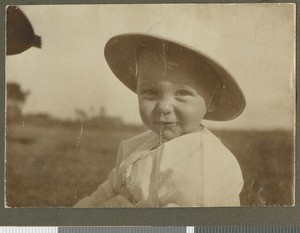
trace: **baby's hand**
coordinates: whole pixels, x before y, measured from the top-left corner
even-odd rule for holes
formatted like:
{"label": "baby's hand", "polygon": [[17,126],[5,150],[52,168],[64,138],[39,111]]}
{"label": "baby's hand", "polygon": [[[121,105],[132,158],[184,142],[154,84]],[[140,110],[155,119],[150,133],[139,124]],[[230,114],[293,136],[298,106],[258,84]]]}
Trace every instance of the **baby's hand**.
{"label": "baby's hand", "polygon": [[107,200],[104,204],[103,202],[103,207],[108,207],[106,208],[113,207],[134,207],[134,205],[128,200],[123,196],[121,195],[119,195],[109,200]]}

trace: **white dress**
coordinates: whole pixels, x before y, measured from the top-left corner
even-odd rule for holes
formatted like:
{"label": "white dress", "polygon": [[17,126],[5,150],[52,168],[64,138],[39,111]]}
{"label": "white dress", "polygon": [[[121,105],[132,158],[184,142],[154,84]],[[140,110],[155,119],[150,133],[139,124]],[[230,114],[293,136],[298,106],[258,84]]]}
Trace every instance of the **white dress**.
{"label": "white dress", "polygon": [[151,131],[148,131],[128,140],[123,141],[120,146],[117,158],[116,166],[110,173],[108,178],[92,195],[81,200],[75,207],[95,207],[99,206],[106,201],[118,195],[125,196],[135,207],[205,207],[228,206],[240,206],[239,194],[243,186],[243,180],[241,170],[237,161],[230,151],[219,141],[219,139],[208,130],[204,129],[203,131],[184,135],[171,140],[155,148],[159,143],[159,137]]}

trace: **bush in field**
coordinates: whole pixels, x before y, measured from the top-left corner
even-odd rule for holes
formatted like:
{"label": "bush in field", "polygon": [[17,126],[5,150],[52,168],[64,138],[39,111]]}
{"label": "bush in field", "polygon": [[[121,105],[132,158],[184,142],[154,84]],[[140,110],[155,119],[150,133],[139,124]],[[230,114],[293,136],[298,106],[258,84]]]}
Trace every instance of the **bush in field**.
{"label": "bush in field", "polygon": [[26,100],[26,98],[29,93],[22,90],[19,84],[12,82],[8,82],[6,85],[7,106],[6,111],[6,116],[7,122],[13,122],[19,120],[21,117],[21,109],[23,105]]}

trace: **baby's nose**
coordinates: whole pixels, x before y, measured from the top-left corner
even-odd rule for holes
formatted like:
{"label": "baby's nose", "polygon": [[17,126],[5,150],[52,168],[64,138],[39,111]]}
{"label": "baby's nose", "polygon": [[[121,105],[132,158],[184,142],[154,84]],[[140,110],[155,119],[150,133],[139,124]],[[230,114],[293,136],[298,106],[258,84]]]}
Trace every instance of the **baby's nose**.
{"label": "baby's nose", "polygon": [[158,106],[157,106],[159,114],[164,114],[164,115],[169,113],[173,111],[173,107],[172,102],[168,99],[162,99],[162,100],[158,102]]}

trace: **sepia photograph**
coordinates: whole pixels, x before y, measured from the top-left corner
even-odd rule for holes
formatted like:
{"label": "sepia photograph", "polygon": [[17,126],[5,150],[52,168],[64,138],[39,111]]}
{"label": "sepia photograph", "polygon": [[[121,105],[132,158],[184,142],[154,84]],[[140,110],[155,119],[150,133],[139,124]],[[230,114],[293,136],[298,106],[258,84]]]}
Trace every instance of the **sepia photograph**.
{"label": "sepia photograph", "polygon": [[296,90],[295,62],[296,52],[296,5],[291,3],[215,4],[147,4],[11,5],[6,7],[5,106],[5,208],[62,208],[137,208],[210,207],[295,206],[295,158]]}

